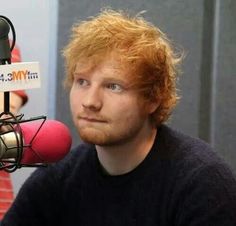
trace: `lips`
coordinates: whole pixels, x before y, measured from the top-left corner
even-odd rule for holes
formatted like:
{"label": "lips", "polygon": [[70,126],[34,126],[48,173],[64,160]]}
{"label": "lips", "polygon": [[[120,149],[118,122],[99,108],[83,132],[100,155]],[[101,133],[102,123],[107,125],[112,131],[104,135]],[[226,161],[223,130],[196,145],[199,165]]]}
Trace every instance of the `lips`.
{"label": "lips", "polygon": [[86,117],[80,117],[79,115],[78,119],[84,121],[91,122],[95,122],[104,123],[107,122],[103,119],[97,118],[88,117],[84,116]]}

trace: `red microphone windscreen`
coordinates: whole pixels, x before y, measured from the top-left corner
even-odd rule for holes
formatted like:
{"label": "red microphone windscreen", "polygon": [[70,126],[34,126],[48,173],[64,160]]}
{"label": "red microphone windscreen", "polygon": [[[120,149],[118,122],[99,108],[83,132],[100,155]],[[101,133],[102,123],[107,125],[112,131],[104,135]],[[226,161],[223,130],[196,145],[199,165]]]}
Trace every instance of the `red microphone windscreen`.
{"label": "red microphone windscreen", "polygon": [[[28,147],[24,147],[23,154],[21,161],[22,164],[46,163],[51,163],[56,162],[64,158],[66,154],[70,151],[72,140],[69,129],[62,123],[58,121],[54,120],[46,120],[44,123],[35,121],[33,122],[22,123],[20,126],[22,130],[24,145],[32,144]],[[38,130],[42,123],[42,126],[38,132]],[[36,137],[33,139],[34,135]]]}

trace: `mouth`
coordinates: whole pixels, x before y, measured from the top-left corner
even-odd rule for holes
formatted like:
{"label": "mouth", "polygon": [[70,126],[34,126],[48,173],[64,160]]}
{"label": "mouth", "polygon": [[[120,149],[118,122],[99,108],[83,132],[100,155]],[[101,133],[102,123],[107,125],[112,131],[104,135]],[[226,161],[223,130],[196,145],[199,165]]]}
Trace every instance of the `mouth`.
{"label": "mouth", "polygon": [[91,122],[100,123],[106,123],[106,121],[102,119],[97,118],[85,117],[79,117],[77,118],[81,121]]}

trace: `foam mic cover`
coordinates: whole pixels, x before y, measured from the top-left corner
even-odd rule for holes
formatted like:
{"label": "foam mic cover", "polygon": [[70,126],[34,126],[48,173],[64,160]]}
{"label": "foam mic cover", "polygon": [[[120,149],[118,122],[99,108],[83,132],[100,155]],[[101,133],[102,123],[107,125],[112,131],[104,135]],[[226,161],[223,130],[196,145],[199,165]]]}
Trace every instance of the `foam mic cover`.
{"label": "foam mic cover", "polygon": [[[69,151],[71,146],[72,140],[69,129],[62,123],[58,121],[54,120],[46,120],[44,123],[35,121],[36,122],[24,123],[21,124],[21,128],[23,136],[23,140],[24,146],[23,155],[21,160],[21,164],[47,163],[51,163],[56,162],[64,158]],[[38,130],[41,124],[43,125],[38,132]],[[32,144],[27,147],[30,142]],[[32,141],[32,139],[35,135],[35,137]]]}

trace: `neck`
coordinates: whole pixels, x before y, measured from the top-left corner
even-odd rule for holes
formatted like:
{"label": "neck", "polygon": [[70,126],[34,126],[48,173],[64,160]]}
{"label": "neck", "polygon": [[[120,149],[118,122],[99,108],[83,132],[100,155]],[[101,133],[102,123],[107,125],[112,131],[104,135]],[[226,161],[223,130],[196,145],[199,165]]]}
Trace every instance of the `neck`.
{"label": "neck", "polygon": [[106,172],[110,175],[121,175],[127,173],[131,171],[139,165],[145,158],[150,151],[155,139],[156,135],[157,129],[152,127],[151,125],[146,125],[136,136],[129,141],[123,143],[119,145],[109,146],[95,146],[98,154],[98,158],[102,166]]}

